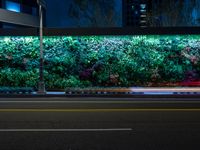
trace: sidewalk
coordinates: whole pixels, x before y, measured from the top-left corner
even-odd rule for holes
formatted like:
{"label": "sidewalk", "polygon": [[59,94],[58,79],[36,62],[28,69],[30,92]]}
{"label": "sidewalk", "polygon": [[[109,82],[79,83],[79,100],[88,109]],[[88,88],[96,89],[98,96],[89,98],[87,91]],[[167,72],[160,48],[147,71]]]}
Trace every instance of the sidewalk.
{"label": "sidewalk", "polygon": [[90,89],[72,89],[69,91],[65,92],[51,91],[47,91],[46,94],[39,94],[36,92],[31,93],[33,94],[6,94],[0,95],[0,97],[47,97],[114,97],[112,98],[119,97],[165,97],[191,97],[191,96],[198,97],[200,98],[200,88],[195,88],[197,87],[191,88],[191,87],[163,88],[154,87],[152,88],[148,88],[135,87],[131,88],[102,88],[96,89],[98,88]]}

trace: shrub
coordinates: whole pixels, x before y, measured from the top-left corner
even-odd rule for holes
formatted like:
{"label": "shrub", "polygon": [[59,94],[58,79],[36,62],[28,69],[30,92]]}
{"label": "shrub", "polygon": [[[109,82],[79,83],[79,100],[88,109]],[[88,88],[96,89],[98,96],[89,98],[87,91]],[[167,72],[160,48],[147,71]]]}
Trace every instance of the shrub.
{"label": "shrub", "polygon": [[[45,81],[47,89],[63,89],[67,87],[112,86],[148,86],[150,82],[158,84],[159,83],[168,83],[180,82],[187,80],[188,72],[194,72],[200,75],[200,40],[199,36],[180,35],[167,36],[162,35],[158,36],[153,35],[151,36],[88,36],[73,37],[69,36],[65,37],[44,37],[44,56],[45,72],[44,70]],[[0,37],[0,86],[15,87],[32,87],[37,88],[39,75],[39,39],[36,37]],[[198,80],[197,75],[194,80]]]}

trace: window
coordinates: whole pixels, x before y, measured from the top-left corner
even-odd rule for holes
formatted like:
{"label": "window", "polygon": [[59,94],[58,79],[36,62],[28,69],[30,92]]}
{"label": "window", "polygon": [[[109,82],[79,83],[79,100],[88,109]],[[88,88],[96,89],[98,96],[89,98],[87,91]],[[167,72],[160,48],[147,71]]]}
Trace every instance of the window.
{"label": "window", "polygon": [[5,8],[8,10],[16,12],[20,12],[20,4],[15,2],[9,1],[5,1]]}

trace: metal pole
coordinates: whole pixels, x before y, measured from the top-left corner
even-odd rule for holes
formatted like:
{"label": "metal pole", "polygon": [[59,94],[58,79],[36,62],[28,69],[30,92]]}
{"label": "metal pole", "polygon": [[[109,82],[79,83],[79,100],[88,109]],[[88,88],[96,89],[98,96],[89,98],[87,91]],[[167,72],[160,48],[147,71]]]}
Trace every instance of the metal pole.
{"label": "metal pole", "polygon": [[39,85],[38,92],[39,94],[43,94],[47,93],[45,91],[44,74],[44,63],[43,48],[43,12],[41,4],[39,6],[39,10],[40,26],[40,61],[39,76],[40,74],[39,81]]}

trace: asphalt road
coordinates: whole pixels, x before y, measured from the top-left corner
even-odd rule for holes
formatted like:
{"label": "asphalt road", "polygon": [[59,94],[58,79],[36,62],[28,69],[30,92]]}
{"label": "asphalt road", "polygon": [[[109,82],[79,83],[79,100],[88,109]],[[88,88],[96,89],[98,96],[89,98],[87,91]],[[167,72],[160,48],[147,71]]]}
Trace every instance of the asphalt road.
{"label": "asphalt road", "polygon": [[167,99],[163,98],[145,99],[139,98],[135,99],[129,98],[122,99],[110,98],[58,98],[17,98],[0,98],[0,150],[158,150],[156,149],[163,150],[195,149],[200,147],[200,103],[199,98],[176,98]]}

